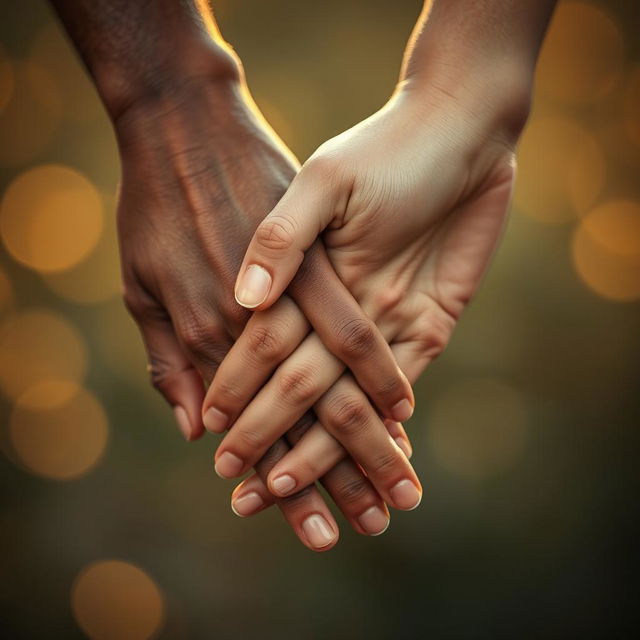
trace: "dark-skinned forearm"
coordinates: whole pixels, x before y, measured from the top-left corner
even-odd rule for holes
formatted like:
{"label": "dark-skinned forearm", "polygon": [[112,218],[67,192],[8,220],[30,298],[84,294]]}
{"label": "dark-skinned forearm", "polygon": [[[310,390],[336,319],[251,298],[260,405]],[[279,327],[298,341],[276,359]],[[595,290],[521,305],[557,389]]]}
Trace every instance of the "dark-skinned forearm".
{"label": "dark-skinned forearm", "polygon": [[49,0],[82,58],[110,115],[114,119],[132,103],[163,96],[186,82],[197,78],[236,81],[241,77],[240,63],[221,37],[205,0]]}

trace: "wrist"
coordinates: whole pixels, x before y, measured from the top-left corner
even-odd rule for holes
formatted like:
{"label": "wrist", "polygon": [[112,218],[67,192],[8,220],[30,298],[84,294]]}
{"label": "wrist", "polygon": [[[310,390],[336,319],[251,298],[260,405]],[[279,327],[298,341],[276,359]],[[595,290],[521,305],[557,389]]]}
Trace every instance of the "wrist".
{"label": "wrist", "polygon": [[155,158],[171,155],[178,162],[186,152],[190,155],[197,149],[209,155],[217,154],[229,138],[236,137],[237,131],[248,130],[252,123],[251,111],[246,99],[244,82],[223,77],[194,75],[177,80],[164,90],[144,92],[123,107],[112,120],[121,156],[130,157],[143,153]]}
{"label": "wrist", "polygon": [[415,29],[403,63],[401,86],[411,93],[426,95],[436,92],[449,97],[450,107],[461,107],[481,118],[490,118],[489,125],[497,128],[510,144],[516,141],[529,115],[533,81],[538,53],[556,0],[528,0],[524,2],[505,2],[493,0],[445,0],[436,2],[426,2]]}
{"label": "wrist", "polygon": [[170,57],[138,65],[124,66],[107,63],[103,66],[92,69],[97,88],[110,118],[116,129],[125,114],[131,110],[146,109],[154,110],[177,100],[194,85],[217,87],[221,93],[230,93],[243,82],[243,72],[241,63],[237,57],[229,48],[217,42],[194,41],[178,47],[179,51],[172,49]]}
{"label": "wrist", "polygon": [[281,172],[287,185],[299,167],[298,162],[261,116],[251,97],[243,80],[233,81],[226,79],[197,77],[184,82],[173,91],[135,101],[115,119],[114,126],[122,164],[123,177],[139,176],[141,172],[166,185],[177,180],[189,182],[206,175],[217,176],[235,167],[272,167],[277,172]]}
{"label": "wrist", "polygon": [[509,145],[515,145],[530,114],[533,83],[533,73],[513,59],[498,61],[487,60],[479,64],[463,64],[434,55],[427,64],[418,69],[412,69],[408,66],[397,88],[397,93],[419,109],[445,111],[453,117],[457,114],[463,115],[466,121],[475,123],[479,128],[501,138]]}

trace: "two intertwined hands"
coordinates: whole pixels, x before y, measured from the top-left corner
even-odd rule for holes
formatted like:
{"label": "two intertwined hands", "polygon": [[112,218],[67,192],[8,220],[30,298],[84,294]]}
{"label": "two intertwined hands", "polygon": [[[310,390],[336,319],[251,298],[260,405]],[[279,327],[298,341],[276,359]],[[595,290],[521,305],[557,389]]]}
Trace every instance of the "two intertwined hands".
{"label": "two intertwined hands", "polygon": [[318,479],[359,534],[378,535],[389,526],[389,506],[409,511],[419,504],[423,489],[409,461],[412,449],[402,424],[414,411],[413,382],[446,345],[464,307],[474,295],[504,227],[515,175],[514,148],[527,117],[536,56],[554,1],[528,0],[517,7],[499,0],[480,0],[470,14],[467,0],[426,3],[406,55],[400,80],[388,103],[371,117],[322,145],[302,167],[265,122],[249,95],[239,60],[223,42],[206,4],[199,1],[52,0],[91,73],[114,124],[122,162],[118,223],[126,304],[139,325],[147,349],[152,382],[173,408],[180,429],[187,440],[228,430],[214,457],[217,474],[229,478],[257,469],[233,491],[232,509],[244,517],[277,503],[301,541],[311,549],[325,551],[337,542],[339,528],[315,484]]}

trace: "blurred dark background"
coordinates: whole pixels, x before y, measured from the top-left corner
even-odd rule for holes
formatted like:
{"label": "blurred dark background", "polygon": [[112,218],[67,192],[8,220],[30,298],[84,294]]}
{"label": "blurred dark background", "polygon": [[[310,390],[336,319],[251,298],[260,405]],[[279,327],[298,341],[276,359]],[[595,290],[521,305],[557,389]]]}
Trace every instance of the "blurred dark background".
{"label": "blurred dark background", "polygon": [[[113,217],[119,166],[113,137],[102,107],[45,2],[1,0],[0,5],[0,430],[1,542],[0,618],[3,638],[80,638],[84,627],[95,638],[547,638],[630,638],[637,613],[638,447],[640,420],[640,10],[636,1],[561,2],[541,60],[534,112],[521,146],[519,182],[511,222],[502,247],[477,299],[465,315],[448,350],[417,384],[418,413],[407,426],[414,443],[414,463],[425,484],[425,498],[418,512],[393,514],[391,529],[380,538],[361,538],[344,526],[339,545],[326,555],[315,555],[298,544],[275,508],[249,521],[236,518],[227,505],[231,485],[214,476],[211,459],[215,444],[209,435],[193,445],[182,442],[168,409],[147,385],[144,354],[135,328],[121,305]],[[358,122],[382,105],[394,86],[404,45],[421,6],[417,0],[334,0],[318,3],[289,0],[214,0],[222,31],[243,59],[251,89],[268,120],[302,160],[327,138]]]}

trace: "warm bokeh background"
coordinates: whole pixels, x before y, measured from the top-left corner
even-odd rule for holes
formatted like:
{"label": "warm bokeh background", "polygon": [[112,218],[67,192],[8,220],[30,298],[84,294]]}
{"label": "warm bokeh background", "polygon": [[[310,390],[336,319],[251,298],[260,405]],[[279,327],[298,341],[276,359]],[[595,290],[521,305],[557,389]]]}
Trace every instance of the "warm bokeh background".
{"label": "warm bokeh background", "polygon": [[[103,110],[45,3],[35,0],[0,2],[0,446],[1,629],[5,638],[77,638],[84,627],[95,638],[418,638],[518,638],[619,637],[636,604],[633,568],[639,532],[632,518],[638,507],[637,447],[640,422],[640,11],[635,0],[561,3],[542,57],[534,112],[521,146],[521,170],[512,219],[504,243],[478,298],[465,316],[447,352],[418,383],[418,415],[408,424],[427,494],[418,512],[395,514],[390,530],[381,538],[365,539],[344,528],[338,548],[326,555],[315,555],[298,544],[275,510],[248,521],[235,518],[227,504],[231,486],[214,476],[211,461],[214,442],[209,436],[189,446],[181,440],[170,413],[147,385],[144,356],[136,330],[120,304],[113,201],[119,170],[114,140]],[[419,0],[334,0],[318,3],[289,0],[214,0],[222,30],[244,60],[250,85],[265,114],[301,159],[319,144],[381,106],[394,84],[403,48],[419,9]]]}

